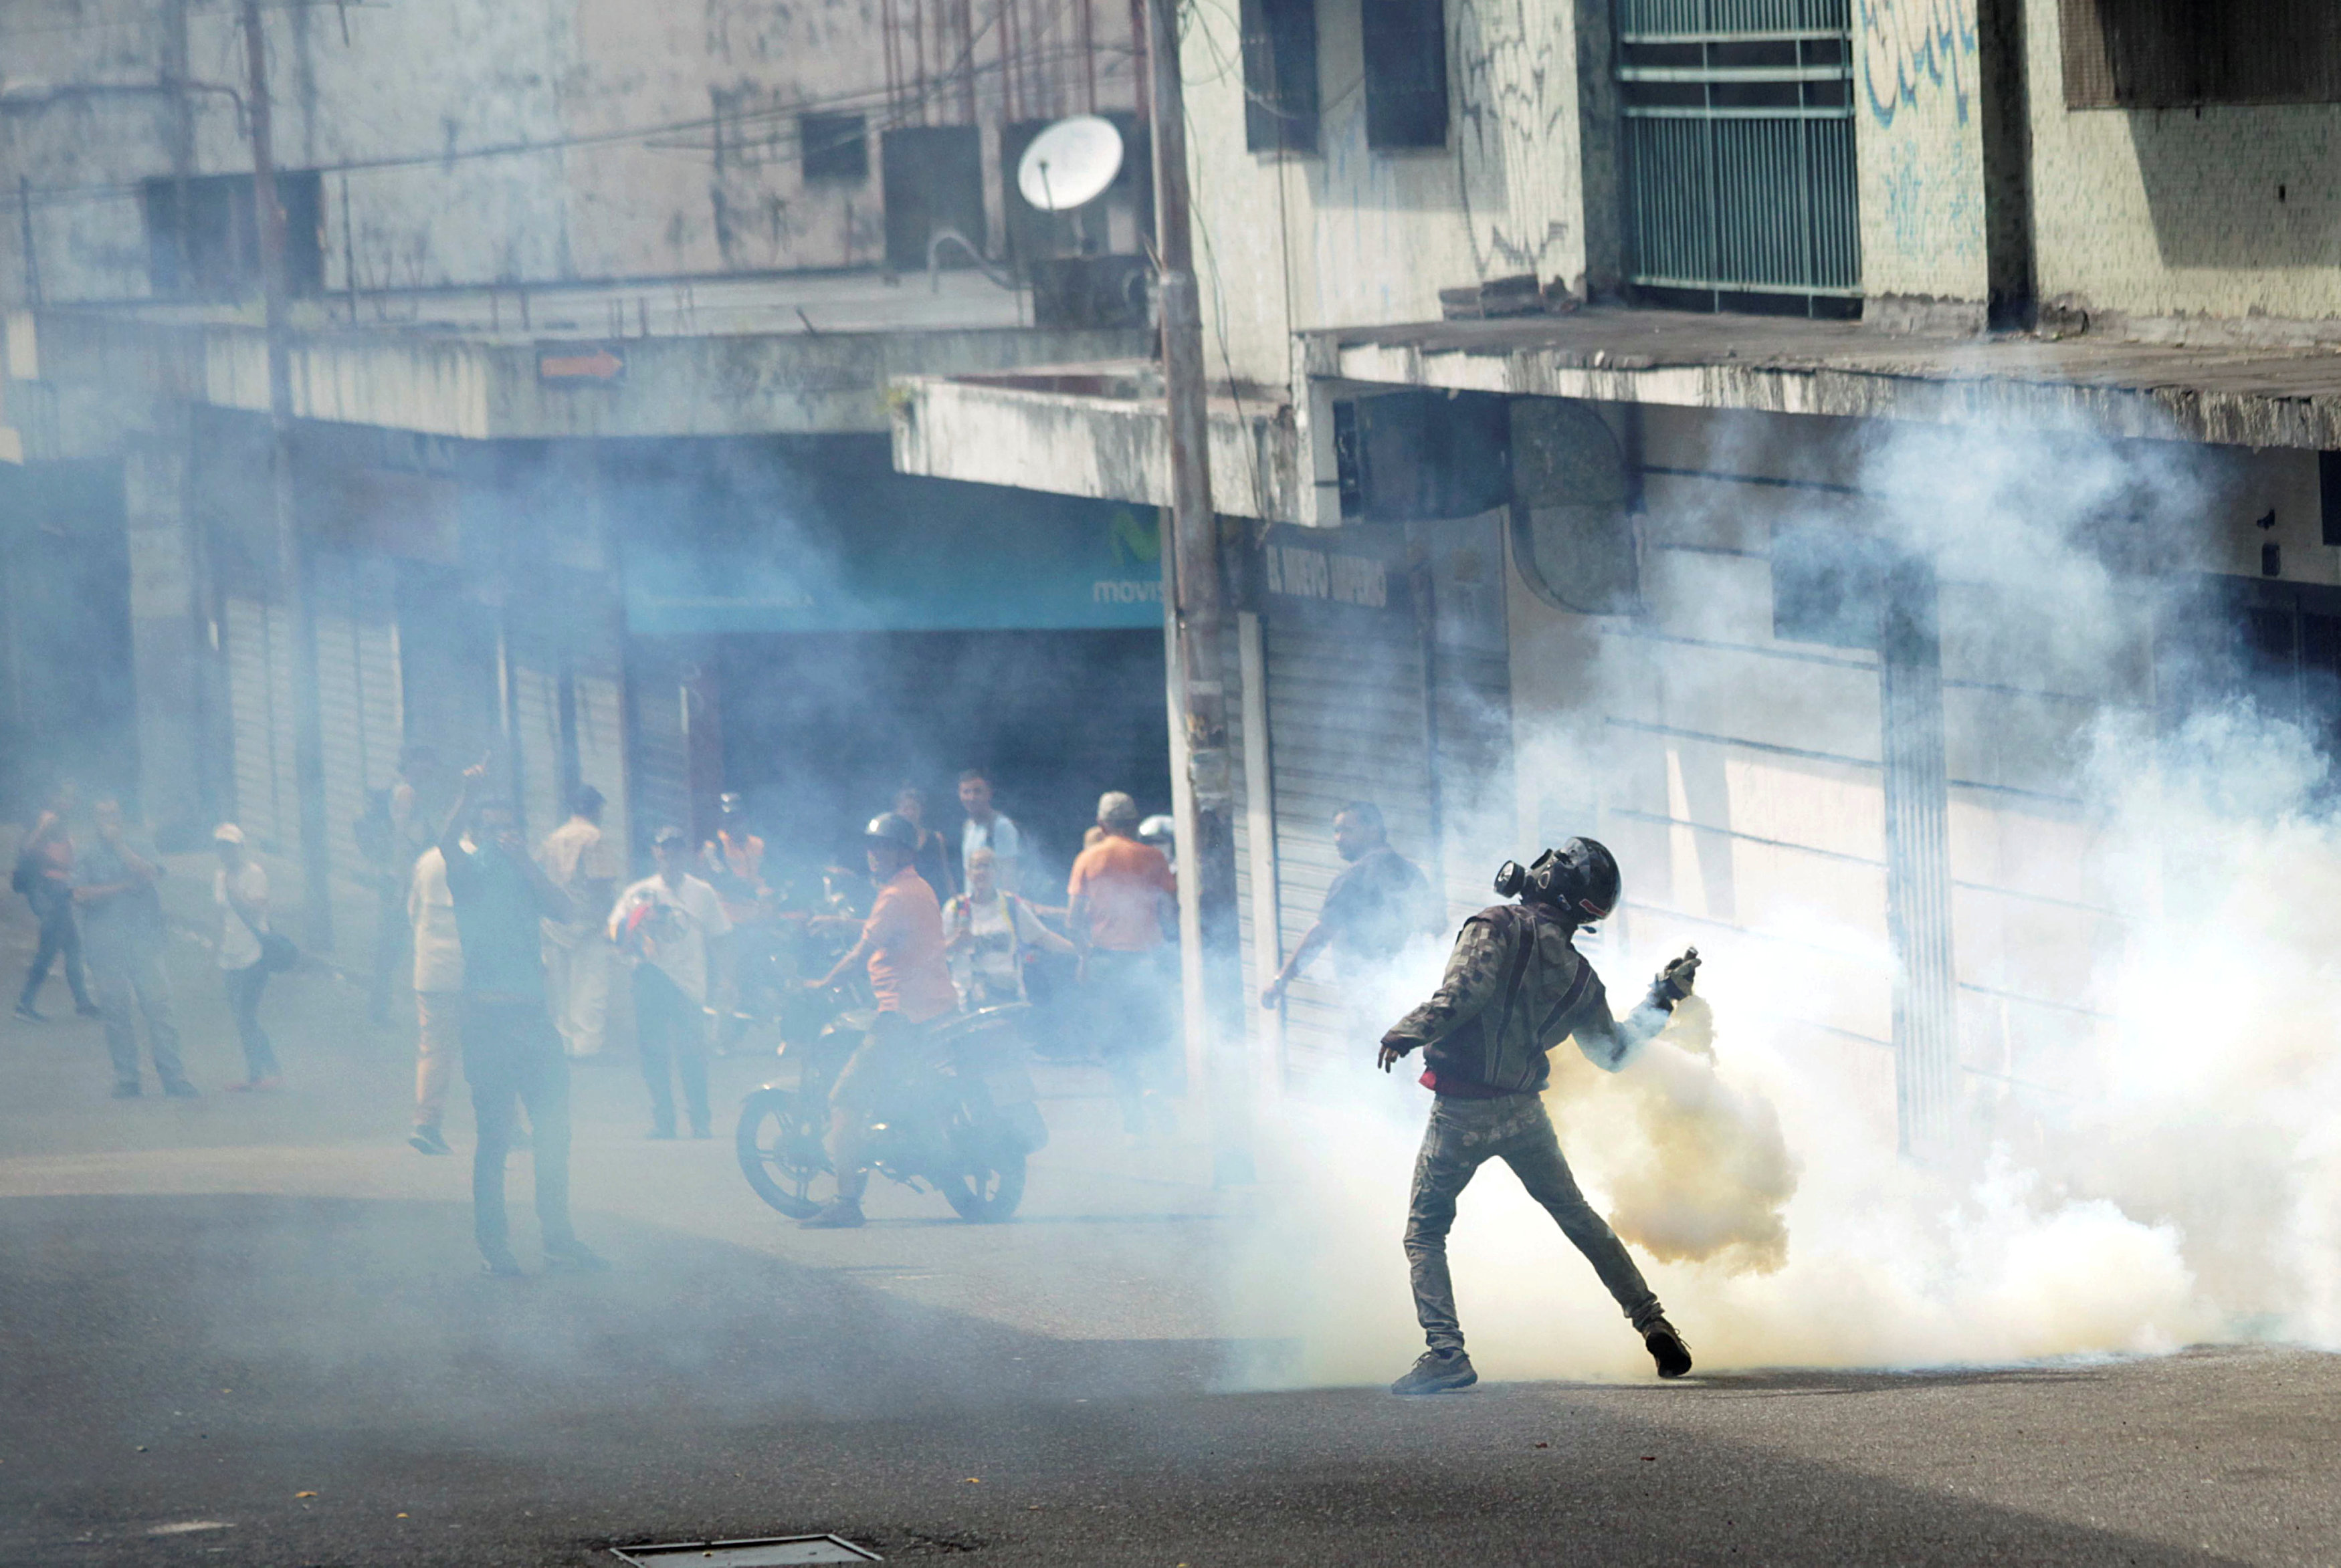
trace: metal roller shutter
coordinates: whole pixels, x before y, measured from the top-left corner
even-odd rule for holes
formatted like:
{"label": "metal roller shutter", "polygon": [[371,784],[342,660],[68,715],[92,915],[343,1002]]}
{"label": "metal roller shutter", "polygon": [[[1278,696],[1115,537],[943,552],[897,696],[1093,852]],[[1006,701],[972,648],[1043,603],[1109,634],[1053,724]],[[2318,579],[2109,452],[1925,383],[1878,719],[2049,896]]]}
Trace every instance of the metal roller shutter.
{"label": "metal roller shutter", "polygon": [[666,826],[677,826],[696,840],[700,810],[721,789],[721,742],[712,660],[705,644],[697,639],[637,637],[631,640],[627,661],[627,696],[633,721],[630,769],[632,826],[639,858],[648,859],[647,836]]}
{"label": "metal roller shutter", "polygon": [[[1292,950],[1315,919],[1330,885],[1342,867],[1331,839],[1331,818],[1345,803],[1364,799],[1381,808],[1393,848],[1427,868],[1436,866],[1434,799],[1430,765],[1422,650],[1404,568],[1403,539],[1395,531],[1356,529],[1320,540],[1281,529],[1270,535],[1263,574],[1265,698],[1280,941],[1275,953],[1259,952],[1254,968],[1264,969]],[[1294,1078],[1360,1059],[1359,1023],[1329,967],[1321,965],[1290,988],[1282,1019],[1286,1073]]]}
{"label": "metal roller shutter", "polygon": [[335,870],[345,879],[363,878],[367,865],[354,831],[373,791],[389,787],[396,774],[403,730],[393,568],[387,561],[319,553],[312,565],[317,631],[319,690],[329,855]]}
{"label": "metal roller shutter", "polygon": [[507,616],[504,662],[513,785],[524,836],[532,844],[566,819],[564,779],[566,749],[563,731],[562,675],[564,660],[560,619],[551,606],[513,606]]}
{"label": "metal roller shutter", "polygon": [[575,652],[572,671],[573,701],[579,782],[598,788],[606,800],[603,822],[605,838],[626,851],[633,843],[623,729],[623,690],[618,640],[613,630]]}
{"label": "metal roller shutter", "polygon": [[289,611],[254,598],[231,595],[224,600],[222,629],[227,673],[234,819],[259,848],[273,851],[298,846],[298,802],[294,774],[291,663],[293,639]]}

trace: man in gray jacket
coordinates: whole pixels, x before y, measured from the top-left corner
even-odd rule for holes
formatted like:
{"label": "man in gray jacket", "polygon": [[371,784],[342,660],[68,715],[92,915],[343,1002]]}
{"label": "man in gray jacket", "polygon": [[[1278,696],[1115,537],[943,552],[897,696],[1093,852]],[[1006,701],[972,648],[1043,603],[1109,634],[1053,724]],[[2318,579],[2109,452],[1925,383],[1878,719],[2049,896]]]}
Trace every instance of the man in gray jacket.
{"label": "man in gray jacket", "polygon": [[1698,961],[1696,948],[1669,964],[1622,1024],[1612,1017],[1601,980],[1571,943],[1577,929],[1606,918],[1619,900],[1620,877],[1613,856],[1597,841],[1574,838],[1558,851],[1548,849],[1526,870],[1510,861],[1497,874],[1496,891],[1519,902],[1490,907],[1466,920],[1439,989],[1384,1035],[1377,1063],[1384,1071],[1419,1047],[1425,1052],[1421,1082],[1437,1096],[1414,1174],[1405,1242],[1418,1315],[1430,1348],[1391,1390],[1403,1395],[1460,1389],[1477,1382],[1457,1319],[1445,1248],[1459,1196],[1483,1162],[1500,1156],[1592,1265],[1654,1357],[1661,1377],[1680,1377],[1691,1368],[1690,1355],[1621,1242],[1579,1193],[1539,1095],[1549,1077],[1546,1052],[1571,1035],[1596,1066],[1617,1072],[1664,1027],[1674,1003],[1689,994]]}

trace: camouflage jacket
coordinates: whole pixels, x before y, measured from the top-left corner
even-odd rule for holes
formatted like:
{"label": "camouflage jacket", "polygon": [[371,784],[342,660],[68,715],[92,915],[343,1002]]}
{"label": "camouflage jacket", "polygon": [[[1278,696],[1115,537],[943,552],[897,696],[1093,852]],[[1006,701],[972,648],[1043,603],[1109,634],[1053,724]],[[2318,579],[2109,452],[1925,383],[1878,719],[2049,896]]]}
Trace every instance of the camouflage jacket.
{"label": "camouflage jacket", "polygon": [[1439,1093],[1476,1097],[1537,1092],[1549,1079],[1548,1050],[1573,1035],[1587,1057],[1606,1070],[1617,1071],[1666,1025],[1671,1004],[1654,989],[1622,1023],[1612,1017],[1601,979],[1572,945],[1573,928],[1551,911],[1533,903],[1493,906],[1467,919],[1460,931],[1441,983],[1431,997],[1387,1031],[1382,1042],[1403,1054],[1422,1047],[1428,1067],[1422,1080]]}

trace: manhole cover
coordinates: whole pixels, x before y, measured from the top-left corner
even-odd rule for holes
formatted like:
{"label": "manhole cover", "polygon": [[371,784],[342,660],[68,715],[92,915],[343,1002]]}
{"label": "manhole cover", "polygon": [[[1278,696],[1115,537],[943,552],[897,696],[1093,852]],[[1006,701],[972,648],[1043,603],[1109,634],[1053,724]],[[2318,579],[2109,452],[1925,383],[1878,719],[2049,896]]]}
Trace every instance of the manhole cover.
{"label": "manhole cover", "polygon": [[798,1564],[855,1563],[882,1561],[879,1555],[835,1536],[825,1534],[795,1537],[652,1544],[612,1549],[620,1560],[646,1568],[679,1568],[689,1563],[707,1568],[786,1568]]}

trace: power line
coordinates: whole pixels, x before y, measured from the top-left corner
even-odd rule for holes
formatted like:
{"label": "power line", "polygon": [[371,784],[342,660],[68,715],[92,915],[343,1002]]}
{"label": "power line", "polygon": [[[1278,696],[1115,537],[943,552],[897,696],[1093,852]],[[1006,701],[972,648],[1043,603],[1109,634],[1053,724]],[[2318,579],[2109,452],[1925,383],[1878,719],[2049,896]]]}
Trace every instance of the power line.
{"label": "power line", "polygon": [[[884,87],[864,87],[826,97],[809,98],[762,110],[544,138],[525,138],[466,149],[387,155],[314,165],[301,172],[328,174],[393,171],[507,157],[536,155],[603,146],[649,143],[655,138],[752,126],[812,112],[881,108],[893,100],[895,112],[878,129],[900,128],[906,115],[958,89],[955,75],[932,81],[905,102]],[[60,205],[83,201],[137,199],[144,180],[100,182],[33,188],[28,196],[38,206]],[[1041,55],[1029,64],[1051,65],[1074,57],[1080,51],[1067,46]],[[1135,54],[1130,47],[1107,45],[1095,52],[1128,58]],[[1001,63],[976,65],[978,75],[1001,73]],[[784,138],[758,142],[759,148],[782,148]]]}

